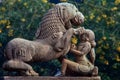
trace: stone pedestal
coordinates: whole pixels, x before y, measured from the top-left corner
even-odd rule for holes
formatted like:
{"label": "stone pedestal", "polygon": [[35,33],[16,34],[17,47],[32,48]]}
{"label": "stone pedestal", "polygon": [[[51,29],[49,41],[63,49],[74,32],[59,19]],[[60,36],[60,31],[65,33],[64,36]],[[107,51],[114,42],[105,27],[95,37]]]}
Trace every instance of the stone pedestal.
{"label": "stone pedestal", "polygon": [[3,76],[5,77],[0,77],[0,80],[101,80],[100,76],[94,77],[58,77],[44,76]]}

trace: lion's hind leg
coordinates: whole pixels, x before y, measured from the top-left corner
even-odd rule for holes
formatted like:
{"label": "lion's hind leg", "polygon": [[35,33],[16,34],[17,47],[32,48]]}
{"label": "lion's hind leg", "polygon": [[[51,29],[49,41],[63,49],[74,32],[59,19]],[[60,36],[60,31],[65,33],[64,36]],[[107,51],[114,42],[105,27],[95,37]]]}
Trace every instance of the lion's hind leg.
{"label": "lion's hind leg", "polygon": [[20,75],[33,76],[38,76],[38,72],[37,74],[32,68],[33,67],[28,64],[23,62],[24,61],[16,60],[10,60],[6,62],[3,64],[3,69],[9,71],[16,71],[20,73]]}

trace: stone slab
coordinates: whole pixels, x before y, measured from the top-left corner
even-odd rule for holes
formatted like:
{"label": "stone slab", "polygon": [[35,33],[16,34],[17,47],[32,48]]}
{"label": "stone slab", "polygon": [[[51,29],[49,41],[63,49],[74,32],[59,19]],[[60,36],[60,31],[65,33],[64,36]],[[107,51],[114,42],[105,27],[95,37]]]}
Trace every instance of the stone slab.
{"label": "stone slab", "polygon": [[101,77],[100,76],[94,77],[58,77],[44,76],[2,76],[4,77],[0,77],[0,80],[101,80]]}

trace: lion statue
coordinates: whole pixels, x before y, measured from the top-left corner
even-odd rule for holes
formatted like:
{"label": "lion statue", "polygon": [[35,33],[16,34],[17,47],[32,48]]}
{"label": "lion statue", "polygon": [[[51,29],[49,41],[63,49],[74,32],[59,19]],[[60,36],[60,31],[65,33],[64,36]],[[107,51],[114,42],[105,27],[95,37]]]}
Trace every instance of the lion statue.
{"label": "lion statue", "polygon": [[80,25],[83,21],[84,23],[84,17],[82,13],[78,11],[78,10],[73,4],[67,3],[60,3],[58,4],[57,4],[44,15],[41,21],[40,26],[37,31],[36,34],[36,39],[33,41],[28,40],[20,38],[16,38],[12,40],[9,42],[8,43],[5,49],[5,55],[8,60],[3,64],[3,69],[9,71],[17,71],[20,75],[35,76],[40,75],[34,71],[32,67],[27,63],[35,62],[50,61],[48,60],[56,59],[63,55],[67,54],[70,48],[71,42],[71,38],[73,34],[77,32],[81,32],[85,30],[82,28],[74,29],[72,28],[72,24],[76,26]]}

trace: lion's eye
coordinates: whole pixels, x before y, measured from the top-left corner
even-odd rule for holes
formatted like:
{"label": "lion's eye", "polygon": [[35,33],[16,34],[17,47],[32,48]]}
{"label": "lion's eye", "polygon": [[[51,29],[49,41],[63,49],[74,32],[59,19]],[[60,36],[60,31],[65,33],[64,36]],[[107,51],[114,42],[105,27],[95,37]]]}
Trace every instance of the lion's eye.
{"label": "lion's eye", "polygon": [[65,10],[65,8],[62,9]]}

